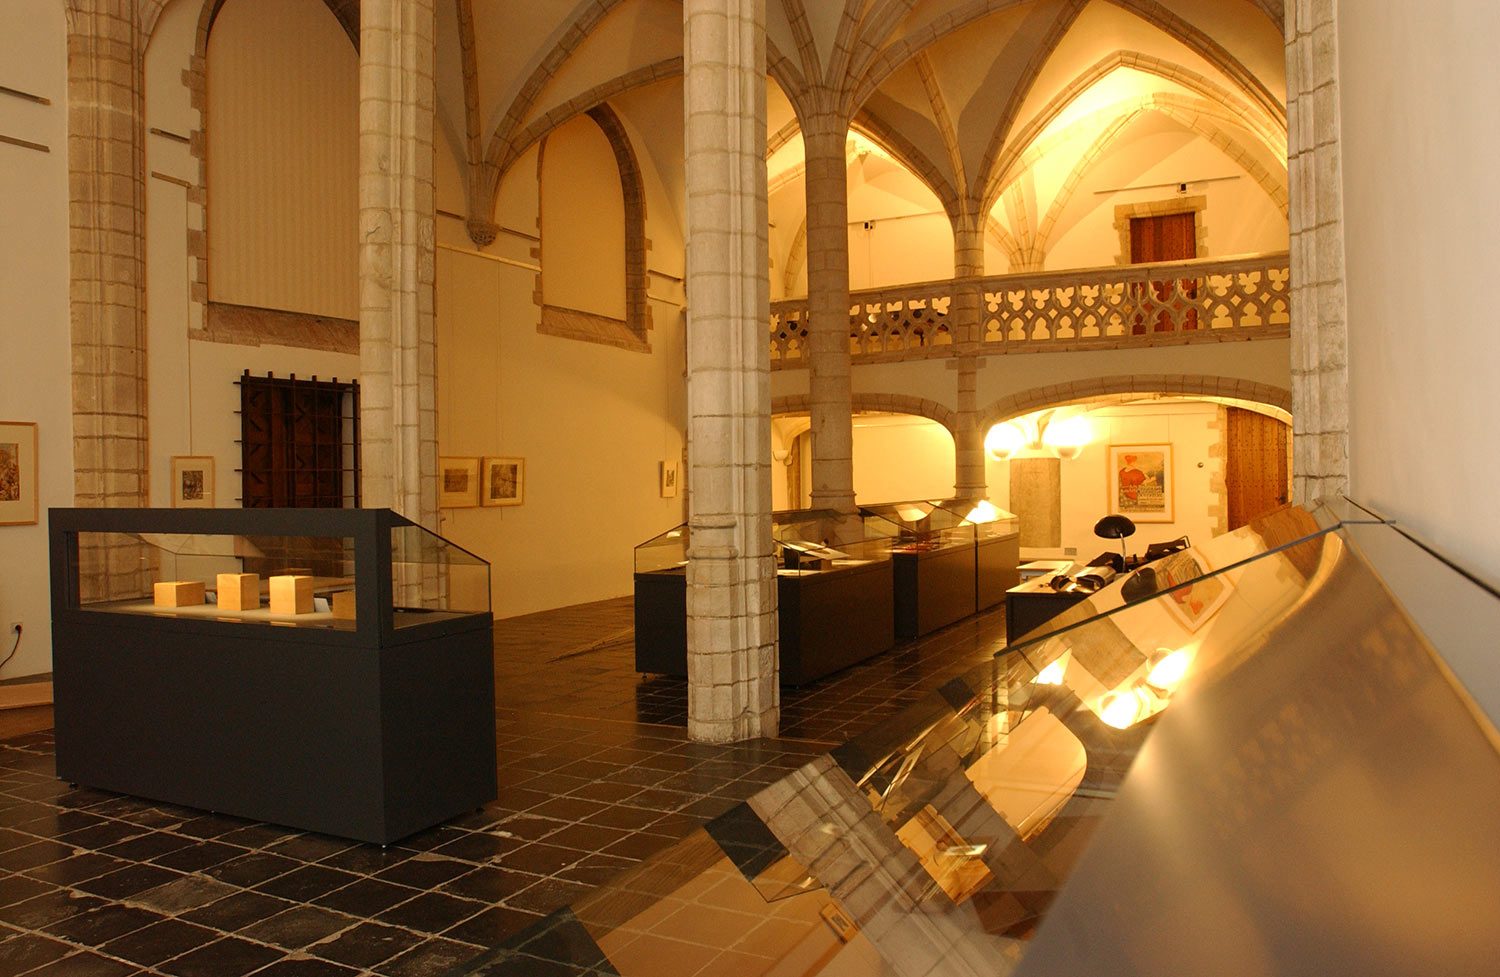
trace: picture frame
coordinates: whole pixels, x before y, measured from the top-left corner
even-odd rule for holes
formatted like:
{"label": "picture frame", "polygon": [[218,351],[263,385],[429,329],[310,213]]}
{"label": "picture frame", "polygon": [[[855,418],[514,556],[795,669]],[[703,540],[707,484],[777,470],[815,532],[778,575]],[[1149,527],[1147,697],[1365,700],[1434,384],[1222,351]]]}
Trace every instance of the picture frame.
{"label": "picture frame", "polygon": [[1107,510],[1109,514],[1123,515],[1138,523],[1170,523],[1175,521],[1174,505],[1175,479],[1172,444],[1113,444],[1108,447],[1108,491]]}
{"label": "picture frame", "polygon": [[482,502],[483,506],[518,506],[524,503],[524,457],[485,457],[483,461],[483,475],[481,483]]}
{"label": "picture frame", "polygon": [[1198,550],[1190,548],[1162,558],[1153,565],[1160,586],[1170,590],[1166,598],[1159,601],[1188,633],[1195,632],[1218,612],[1232,593],[1233,585],[1225,574],[1211,575],[1214,568]]}
{"label": "picture frame", "polygon": [[0,422],[0,526],[36,525],[38,521],[38,445],[37,424],[33,422]]}
{"label": "picture frame", "polygon": [[211,456],[171,456],[171,505],[175,508],[213,508],[215,504],[215,459]]}
{"label": "picture frame", "polygon": [[660,466],[660,497],[665,498],[675,498],[678,493],[679,462],[673,461],[661,461]]}
{"label": "picture frame", "polygon": [[465,508],[478,506],[480,495],[480,457],[439,457],[438,486],[438,504],[440,508]]}

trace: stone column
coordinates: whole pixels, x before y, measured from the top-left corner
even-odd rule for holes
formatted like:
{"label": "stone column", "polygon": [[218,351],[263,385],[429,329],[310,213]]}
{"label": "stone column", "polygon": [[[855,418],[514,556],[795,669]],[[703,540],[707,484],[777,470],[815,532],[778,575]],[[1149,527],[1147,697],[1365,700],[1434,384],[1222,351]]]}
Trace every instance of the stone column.
{"label": "stone column", "polygon": [[855,512],[852,473],[852,407],[849,326],[848,224],[846,147],[849,123],[841,114],[827,110],[802,120],[806,165],[807,234],[806,239],[809,306],[809,392],[812,441],[811,506],[848,514]]}
{"label": "stone column", "polygon": [[360,56],[360,172],[359,177],[362,487],[365,505],[390,508],[431,529],[437,530],[437,477],[433,154],[435,37],[433,0],[363,0],[361,7]]}
{"label": "stone column", "polygon": [[685,0],[684,43],[688,255],[687,306],[689,504],[691,536],[687,574],[689,734],[694,741],[722,743],[776,734],[779,714],[776,579],[771,534],[768,245],[766,171],[765,0]]}
{"label": "stone column", "polygon": [[[68,20],[68,155],[70,176],[71,322],[75,505],[99,507],[132,507],[148,505],[148,465],[144,267],[144,151],[141,43],[134,16],[135,4],[126,0],[74,0]],[[138,547],[106,549],[88,548],[81,553],[83,582],[89,599],[132,594],[142,585]]]}
{"label": "stone column", "polygon": [[1287,5],[1285,16],[1290,218],[1294,501],[1303,502],[1348,489],[1348,374],[1337,44],[1335,0],[1312,0]]}
{"label": "stone column", "polygon": [[979,352],[983,317],[983,298],[979,284],[959,284],[967,279],[979,279],[984,273],[984,215],[971,212],[953,220],[955,256],[955,290],[950,313],[957,356],[952,362],[957,373],[957,396],[955,497],[962,499],[987,497],[987,482],[983,441],[985,433],[979,429],[977,394],[977,376],[980,364]]}

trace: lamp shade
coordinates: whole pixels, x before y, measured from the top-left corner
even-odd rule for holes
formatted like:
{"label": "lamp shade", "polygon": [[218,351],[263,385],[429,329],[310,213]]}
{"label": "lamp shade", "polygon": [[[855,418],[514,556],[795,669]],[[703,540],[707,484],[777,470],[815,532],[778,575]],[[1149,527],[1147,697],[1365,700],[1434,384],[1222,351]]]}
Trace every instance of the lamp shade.
{"label": "lamp shade", "polygon": [[1136,527],[1132,520],[1122,515],[1115,514],[1103,517],[1094,525],[1094,533],[1101,538],[1112,539],[1122,539],[1134,534]]}

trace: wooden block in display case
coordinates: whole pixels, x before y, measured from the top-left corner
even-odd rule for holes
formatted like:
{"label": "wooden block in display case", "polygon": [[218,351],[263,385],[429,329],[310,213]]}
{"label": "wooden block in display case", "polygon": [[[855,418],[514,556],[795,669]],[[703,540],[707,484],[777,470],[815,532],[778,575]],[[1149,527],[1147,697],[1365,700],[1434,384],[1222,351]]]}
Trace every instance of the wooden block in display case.
{"label": "wooden block in display case", "polygon": [[199,581],[163,581],[153,584],[153,604],[159,607],[176,607],[198,605],[204,604],[206,588],[204,583]]}
{"label": "wooden block in display case", "polygon": [[272,613],[294,615],[314,612],[313,589],[313,580],[312,576],[296,575],[278,575],[269,578],[270,588],[270,609]]}
{"label": "wooden block in display case", "polygon": [[219,608],[227,610],[257,610],[260,606],[261,587],[259,573],[219,573],[217,577],[217,599]]}
{"label": "wooden block in display case", "polygon": [[331,598],[331,611],[334,618],[340,620],[355,620],[356,616],[355,591],[336,591]]}

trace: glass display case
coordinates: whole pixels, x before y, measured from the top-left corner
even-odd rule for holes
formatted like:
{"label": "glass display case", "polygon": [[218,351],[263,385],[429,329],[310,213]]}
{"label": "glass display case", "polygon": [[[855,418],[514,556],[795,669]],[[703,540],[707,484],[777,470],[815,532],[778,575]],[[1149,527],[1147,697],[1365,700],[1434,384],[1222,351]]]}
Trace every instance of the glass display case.
{"label": "glass display case", "polygon": [[924,635],[1003,601],[1005,591],[1019,582],[1019,532],[1016,518],[984,500],[918,500],[860,507],[867,523],[880,522],[897,535],[892,548],[896,634],[902,639]]}
{"label": "glass display case", "polygon": [[59,774],[78,783],[372,841],[391,841],[495,797],[492,628],[489,563],[389,510],[319,509],[54,509],[49,512],[53,608],[55,714]]}
{"label": "glass display case", "polygon": [[[817,974],[1224,974],[1466,975],[1491,971],[1500,935],[1500,849],[1493,818],[1500,805],[1500,684],[1494,681],[1493,635],[1500,632],[1500,598],[1399,530],[1342,505],[1286,510],[1161,561],[1126,594],[1127,577],[1093,596],[1066,628],[1004,652],[911,707],[757,793],[673,847],[510,940],[469,972],[500,975],[528,957],[638,977],[653,977],[678,945],[701,947],[690,968],[758,977]],[[705,947],[695,936],[730,912],[744,941]]]}
{"label": "glass display case", "polygon": [[[894,643],[890,590],[891,532],[868,521],[818,509],[772,513],[772,532],[777,566],[781,681],[788,684],[803,684],[890,648]],[[636,668],[642,672],[686,677],[686,573],[692,528],[684,523],[636,546],[634,556]]]}

